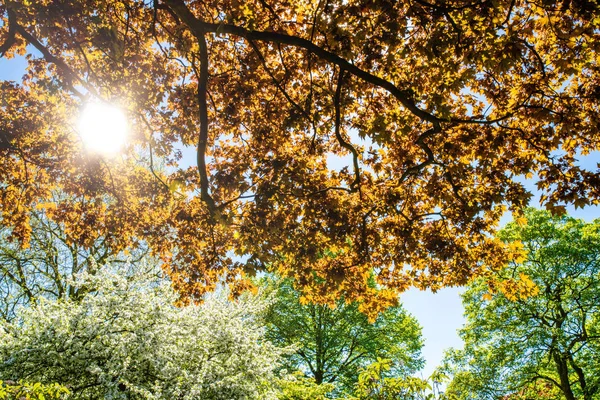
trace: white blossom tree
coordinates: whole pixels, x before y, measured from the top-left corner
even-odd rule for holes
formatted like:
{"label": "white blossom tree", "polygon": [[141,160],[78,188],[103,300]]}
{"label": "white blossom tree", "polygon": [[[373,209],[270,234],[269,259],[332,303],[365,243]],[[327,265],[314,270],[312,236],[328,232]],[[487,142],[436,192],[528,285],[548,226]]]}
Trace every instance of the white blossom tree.
{"label": "white blossom tree", "polygon": [[234,302],[228,300],[224,293],[212,295],[201,305],[191,305],[179,308],[172,306],[177,298],[168,282],[150,274],[138,275],[121,267],[119,271],[100,269],[96,275],[82,274],[74,284],[92,289],[79,301],[69,299],[55,300],[42,299],[34,306],[21,309],[16,320],[0,324],[0,376],[7,379],[60,383],[68,386],[74,399],[224,399],[266,399],[277,398],[271,384],[282,351],[263,339],[262,314],[269,301],[250,296]]}

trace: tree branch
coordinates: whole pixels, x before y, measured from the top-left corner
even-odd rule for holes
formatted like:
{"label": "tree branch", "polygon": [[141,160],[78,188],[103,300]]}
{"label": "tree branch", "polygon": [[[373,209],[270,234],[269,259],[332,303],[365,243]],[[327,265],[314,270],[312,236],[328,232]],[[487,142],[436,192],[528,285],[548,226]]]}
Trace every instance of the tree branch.
{"label": "tree branch", "polygon": [[360,171],[358,159],[358,152],[351,144],[345,141],[340,132],[341,120],[341,89],[344,77],[344,70],[340,68],[339,72],[334,100],[335,112],[335,135],[338,142],[341,146],[351,152],[353,157],[353,160],[355,179],[350,185],[351,190],[354,191],[358,188],[360,193]]}
{"label": "tree branch", "polygon": [[168,5],[195,35],[202,35],[209,32],[214,33],[235,35],[244,38],[249,41],[263,41],[289,45],[302,48],[324,60],[336,65],[361,79],[385,90],[391,94],[407,109],[416,116],[428,122],[443,122],[448,120],[441,119],[418,107],[405,91],[386,80],[363,70],[332,52],[328,51],[306,39],[281,33],[264,31],[256,31],[229,24],[204,22],[195,17],[182,0],[164,0]]}
{"label": "tree branch", "polygon": [[262,64],[264,69],[270,77],[275,85],[284,96],[289,103],[296,109],[311,123],[313,130],[314,135],[316,136],[317,132],[316,126],[312,117],[299,105],[295,102],[287,92],[280,81],[277,80],[273,73],[268,66],[264,57],[262,53],[258,47],[253,41],[249,41],[249,43],[259,58]]}
{"label": "tree branch", "polygon": [[417,165],[407,168],[399,179],[399,183],[403,182],[411,175],[416,175],[425,168],[430,165],[434,163],[435,159],[432,151],[428,145],[424,142],[427,138],[441,131],[440,123],[434,123],[434,126],[430,129],[424,132],[419,136],[415,142],[425,153],[428,159]]}
{"label": "tree branch", "polygon": [[7,51],[15,44],[16,40],[16,35],[15,37],[17,25],[14,13],[10,8],[7,8],[7,12],[9,24],[8,36],[4,42],[0,47],[0,58],[4,56]]}
{"label": "tree branch", "polygon": [[209,183],[205,157],[208,141],[208,121],[207,98],[208,68],[208,52],[206,40],[204,34],[196,34],[200,50],[200,69],[198,79],[198,86],[197,99],[199,108],[198,112],[200,123],[200,129],[197,147],[197,165],[200,177],[201,193],[201,198],[207,205],[211,214],[215,214],[216,208],[215,203],[209,192]]}
{"label": "tree branch", "polygon": [[87,84],[87,82],[81,78],[61,59],[55,56],[41,43],[35,37],[30,34],[21,26],[17,25],[16,29],[20,36],[21,36],[28,42],[41,52],[45,60],[50,63],[55,64],[62,72],[66,81],[65,83],[68,88],[80,98],[85,98],[84,94],[74,88],[73,83],[75,81],[79,81],[84,88],[95,96],[99,97],[97,93],[93,87]]}

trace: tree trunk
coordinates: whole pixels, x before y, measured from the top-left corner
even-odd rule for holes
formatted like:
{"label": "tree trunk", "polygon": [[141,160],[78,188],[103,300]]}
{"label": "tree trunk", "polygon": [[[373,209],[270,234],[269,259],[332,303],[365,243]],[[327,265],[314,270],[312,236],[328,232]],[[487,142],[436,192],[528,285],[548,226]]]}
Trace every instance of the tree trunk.
{"label": "tree trunk", "polygon": [[316,310],[316,318],[314,322],[314,326],[316,337],[315,336],[316,345],[315,364],[316,362],[315,375],[315,380],[318,385],[322,384],[324,379],[323,362],[323,348],[322,337],[323,333],[322,326],[322,306],[315,306]]}
{"label": "tree trunk", "polygon": [[569,373],[567,361],[567,358],[562,356],[560,352],[555,350],[552,353],[553,358],[556,365],[558,374],[560,378],[561,390],[565,396],[566,400],[577,400],[573,393],[569,380]]}

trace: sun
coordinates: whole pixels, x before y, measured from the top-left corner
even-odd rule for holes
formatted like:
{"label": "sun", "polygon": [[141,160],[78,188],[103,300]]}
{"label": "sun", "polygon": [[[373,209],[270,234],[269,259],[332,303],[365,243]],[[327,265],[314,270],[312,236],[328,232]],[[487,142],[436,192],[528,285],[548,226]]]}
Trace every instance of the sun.
{"label": "sun", "polygon": [[126,141],[128,132],[128,124],[124,111],[117,107],[107,103],[95,102],[86,104],[79,118],[78,129],[79,133],[86,148],[90,151],[106,155],[112,155],[117,153],[124,145]]}

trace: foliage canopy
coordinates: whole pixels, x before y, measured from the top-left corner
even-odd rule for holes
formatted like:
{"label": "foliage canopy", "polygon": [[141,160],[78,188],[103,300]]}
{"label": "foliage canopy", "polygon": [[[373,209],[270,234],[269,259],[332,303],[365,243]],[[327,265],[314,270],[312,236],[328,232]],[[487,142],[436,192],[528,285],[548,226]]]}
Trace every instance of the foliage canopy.
{"label": "foliage canopy", "polygon": [[[516,178],[536,176],[544,205],[559,213],[565,204],[599,204],[599,173],[579,167],[577,156],[599,150],[599,17],[595,1],[453,0],[377,1],[355,0],[296,1],[72,0],[1,1],[0,57],[27,56],[28,68],[21,82],[1,81],[0,168],[2,224],[11,227],[12,236],[26,246],[30,238],[30,212],[41,207],[68,231],[70,240],[86,247],[102,235],[115,253],[142,240],[163,258],[179,292],[193,298],[214,287],[223,275],[235,292],[247,286],[246,276],[267,267],[293,279],[311,300],[327,302],[344,295],[374,308],[395,303],[396,294],[412,285],[433,288],[466,283],[467,279],[497,268],[507,260],[506,248],[490,235],[506,207],[521,209],[531,196]],[[126,109],[130,120],[130,144],[121,156],[111,159],[84,152],[73,128],[78,108],[91,99],[109,101]],[[179,168],[182,146],[197,146],[197,166]],[[374,267],[376,280],[388,289],[379,291],[366,284]],[[56,204],[48,201],[58,189],[70,195]],[[330,163],[336,157],[346,164],[342,169]]]}
{"label": "foliage canopy", "polygon": [[527,224],[511,223],[499,233],[500,238],[509,242],[521,242],[528,254],[522,262],[513,263],[502,273],[504,280],[520,274],[527,274],[539,291],[536,296],[510,298],[506,295],[485,293],[490,289],[480,282],[474,283],[464,295],[467,323],[460,333],[465,342],[464,349],[450,353],[448,359],[454,363],[455,372],[453,381],[449,386],[449,393],[454,393],[458,399],[480,399],[499,398],[510,395],[514,398],[525,398],[532,392],[535,398],[555,398],[592,400],[600,398],[600,333],[598,326],[600,319],[600,220],[589,223],[567,217],[552,217],[546,211],[530,210],[525,213]]}
{"label": "foliage canopy", "polygon": [[398,399],[409,400],[448,400],[438,386],[446,379],[446,376],[439,372],[435,372],[428,380],[413,376],[408,376],[402,377],[389,375],[393,365],[392,361],[388,359],[378,359],[377,361],[363,369],[360,374],[356,387],[355,396],[355,400],[394,400]]}
{"label": "foliage canopy", "polygon": [[18,383],[11,381],[6,382],[0,381],[0,400],[58,400],[65,399],[70,392],[67,388],[57,384],[43,385],[39,383],[32,383],[20,382]]}
{"label": "foliage canopy", "polygon": [[266,337],[279,347],[296,346],[296,352],[285,356],[284,366],[291,370],[300,370],[313,379],[317,384],[330,383],[335,385],[336,393],[352,393],[358,380],[359,370],[383,358],[391,360],[389,376],[408,377],[424,365],[420,354],[423,343],[419,323],[399,305],[387,309],[378,315],[374,321],[369,321],[357,303],[349,303],[339,299],[335,306],[307,303],[298,291],[293,289],[289,281],[278,282],[270,279],[264,279],[275,291],[274,301],[265,318],[267,324]]}

